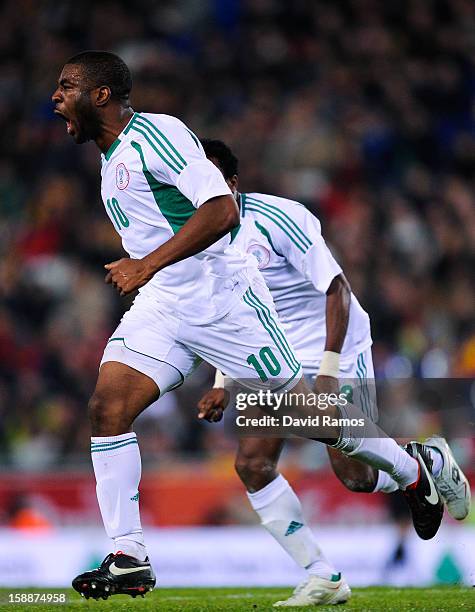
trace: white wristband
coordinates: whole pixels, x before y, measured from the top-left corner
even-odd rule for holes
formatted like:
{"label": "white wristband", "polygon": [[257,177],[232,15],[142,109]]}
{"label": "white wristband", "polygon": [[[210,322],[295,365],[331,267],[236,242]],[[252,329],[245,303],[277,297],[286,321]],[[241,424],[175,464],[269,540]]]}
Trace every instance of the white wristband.
{"label": "white wristband", "polygon": [[214,384],[212,388],[224,388],[224,383],[225,381],[223,373],[218,369],[216,371]]}
{"label": "white wristband", "polygon": [[321,361],[318,376],[329,376],[334,378],[338,378],[339,374],[340,354],[335,352],[329,351],[324,351]]}

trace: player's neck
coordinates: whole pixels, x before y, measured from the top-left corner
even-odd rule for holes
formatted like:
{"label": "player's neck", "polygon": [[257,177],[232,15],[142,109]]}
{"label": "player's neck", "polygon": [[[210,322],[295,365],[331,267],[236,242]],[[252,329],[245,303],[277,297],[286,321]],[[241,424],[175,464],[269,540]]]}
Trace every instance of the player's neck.
{"label": "player's neck", "polygon": [[95,140],[96,143],[100,150],[105,154],[113,143],[125,128],[134,113],[133,109],[130,107],[121,108],[120,108],[118,113],[114,114],[114,116],[105,118],[101,127],[101,133]]}

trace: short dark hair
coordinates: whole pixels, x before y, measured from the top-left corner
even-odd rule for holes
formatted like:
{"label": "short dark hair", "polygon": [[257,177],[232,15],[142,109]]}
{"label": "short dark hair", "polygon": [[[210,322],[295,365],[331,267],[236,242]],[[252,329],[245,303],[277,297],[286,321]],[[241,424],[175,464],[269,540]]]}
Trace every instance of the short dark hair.
{"label": "short dark hair", "polygon": [[201,139],[201,143],[207,156],[215,158],[217,160],[222,171],[225,179],[229,179],[238,174],[238,166],[239,162],[237,157],[233,153],[229,147],[221,140],[205,139]]}
{"label": "short dark hair", "polygon": [[111,97],[115,99],[124,100],[128,99],[132,86],[132,79],[130,71],[128,67],[122,59],[116,54],[104,51],[96,51],[92,50],[82,52],[75,55],[67,60],[66,64],[72,64],[81,65],[84,69],[86,78],[92,87],[108,86],[111,91]]}

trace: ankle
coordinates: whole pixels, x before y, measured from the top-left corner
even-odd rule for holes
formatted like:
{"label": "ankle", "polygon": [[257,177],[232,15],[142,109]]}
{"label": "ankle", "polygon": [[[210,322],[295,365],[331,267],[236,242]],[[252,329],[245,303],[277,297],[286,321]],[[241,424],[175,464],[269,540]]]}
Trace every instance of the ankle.
{"label": "ankle", "polygon": [[133,537],[140,534],[131,534],[131,537],[119,537],[114,539],[115,548],[114,553],[122,552],[124,554],[131,556],[141,561],[145,560],[147,556],[147,551],[142,538],[142,542],[133,539]]}
{"label": "ankle", "polygon": [[327,580],[331,580],[333,575],[338,574],[333,566],[329,564],[327,560],[322,558],[323,559],[318,559],[305,568],[310,575],[314,575]]}

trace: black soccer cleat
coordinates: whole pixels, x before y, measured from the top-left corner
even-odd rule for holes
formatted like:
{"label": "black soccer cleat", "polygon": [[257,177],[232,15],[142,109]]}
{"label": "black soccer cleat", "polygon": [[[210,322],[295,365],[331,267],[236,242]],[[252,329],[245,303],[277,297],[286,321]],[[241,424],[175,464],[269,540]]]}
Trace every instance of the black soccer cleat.
{"label": "black soccer cleat", "polygon": [[97,600],[101,598],[106,599],[112,595],[119,594],[128,594],[135,598],[138,594],[143,596],[154,588],[156,581],[155,575],[149,561],[148,556],[143,562],[121,552],[109,554],[101,564],[99,568],[82,573],[75,578],[72,583],[74,589],[87,599],[91,597]]}
{"label": "black soccer cleat", "polygon": [[404,448],[409,455],[417,460],[419,464],[419,477],[415,486],[408,487],[403,492],[410,509],[415,530],[421,539],[427,540],[433,538],[436,534],[440,526],[443,515],[443,504],[434,481],[431,471],[433,462],[427,450],[424,445],[416,442],[409,442]]}

